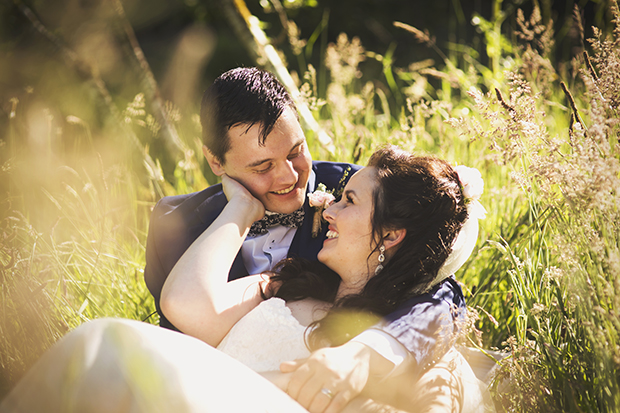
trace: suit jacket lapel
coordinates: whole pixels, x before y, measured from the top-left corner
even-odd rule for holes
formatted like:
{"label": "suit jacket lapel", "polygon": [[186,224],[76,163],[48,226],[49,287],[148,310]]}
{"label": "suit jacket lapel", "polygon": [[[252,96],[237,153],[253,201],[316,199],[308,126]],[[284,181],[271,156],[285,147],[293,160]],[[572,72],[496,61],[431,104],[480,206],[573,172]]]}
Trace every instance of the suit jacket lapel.
{"label": "suit jacket lapel", "polygon": [[317,255],[322,246],[327,230],[327,226],[323,225],[320,232],[316,238],[312,238],[312,231],[313,217],[316,211],[309,204],[307,197],[304,206],[305,217],[301,227],[299,227],[294,237],[288,252],[288,257],[301,257],[310,260],[316,260]]}

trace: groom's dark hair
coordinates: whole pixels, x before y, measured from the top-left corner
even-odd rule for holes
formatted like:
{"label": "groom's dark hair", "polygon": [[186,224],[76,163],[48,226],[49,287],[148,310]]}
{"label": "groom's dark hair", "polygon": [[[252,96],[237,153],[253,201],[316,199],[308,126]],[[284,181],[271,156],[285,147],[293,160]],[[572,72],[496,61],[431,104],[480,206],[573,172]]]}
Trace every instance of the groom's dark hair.
{"label": "groom's dark hair", "polygon": [[291,108],[297,117],[296,107],[289,93],[272,73],[256,68],[245,68],[241,67],[230,70],[220,75],[204,93],[201,105],[200,119],[203,130],[203,142],[219,162],[225,164],[225,155],[230,149],[229,129],[235,126],[246,125],[248,129],[254,125],[260,125],[259,145],[264,145],[265,140],[286,108]]}

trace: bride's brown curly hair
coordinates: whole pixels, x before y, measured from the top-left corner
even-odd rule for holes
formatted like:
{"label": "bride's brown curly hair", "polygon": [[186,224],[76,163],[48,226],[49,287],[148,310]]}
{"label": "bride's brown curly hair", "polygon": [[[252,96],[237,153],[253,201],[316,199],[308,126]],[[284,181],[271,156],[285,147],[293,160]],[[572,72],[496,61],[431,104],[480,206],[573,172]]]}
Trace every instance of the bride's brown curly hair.
{"label": "bride's brown curly hair", "polygon": [[394,146],[388,146],[374,152],[367,166],[376,168],[376,185],[373,191],[373,210],[371,218],[373,253],[380,247],[383,230],[406,229],[406,235],[380,273],[370,278],[360,293],[335,299],[341,277],[321,263],[298,259],[288,259],[282,262],[270,279],[280,286],[275,296],[289,301],[312,298],[335,304],[326,316],[311,325],[307,339],[310,348],[341,345],[374,324],[382,317],[396,310],[409,299],[427,291],[451,251],[451,246],[468,215],[457,173],[447,162],[436,158],[415,156]]}

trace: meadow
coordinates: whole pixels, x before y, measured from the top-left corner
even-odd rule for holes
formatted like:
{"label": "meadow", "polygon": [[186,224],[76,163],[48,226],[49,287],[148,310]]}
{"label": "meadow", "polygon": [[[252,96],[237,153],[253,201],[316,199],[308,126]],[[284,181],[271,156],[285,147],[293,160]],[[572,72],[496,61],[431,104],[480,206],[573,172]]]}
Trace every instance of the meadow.
{"label": "meadow", "polygon": [[[316,38],[301,39],[293,21],[284,19],[288,41],[277,46],[296,58],[287,62],[261,33],[254,16],[240,14],[251,31],[258,64],[276,71],[295,90],[313,158],[364,163],[376,148],[389,142],[419,154],[430,154],[481,170],[486,188],[481,201],[487,210],[473,256],[456,275],[466,293],[470,314],[461,342],[470,347],[508,352],[491,387],[499,412],[620,412],[620,13],[616,0],[610,0],[599,28],[587,40],[579,8],[566,26],[577,32],[580,44],[569,61],[557,61],[553,54],[556,34],[536,6],[530,16],[515,8],[511,16],[517,30],[509,33],[504,25],[508,16],[498,8],[488,21],[477,15],[472,20],[485,44],[485,62],[472,46],[443,50],[428,31],[395,21],[395,26],[409,33],[411,41],[427,45],[436,55],[436,59],[412,62],[406,67],[394,67],[390,54],[367,50],[359,40],[342,33],[336,42],[327,44],[320,65],[314,68],[304,57],[316,45]],[[105,69],[58,41],[59,58],[53,62],[33,59],[25,70],[42,72],[39,82],[2,97],[0,160],[0,398],[36,359],[67,331],[89,320],[104,317],[123,317],[158,324],[153,301],[143,282],[144,255],[150,211],[160,197],[200,190],[217,182],[202,158],[197,101],[181,108],[161,97],[160,88],[123,17],[122,7],[101,17],[117,22],[128,46],[116,61],[127,64],[125,78],[109,77]],[[32,25],[52,42],[60,35],[37,26],[34,15]],[[9,72],[0,64],[0,77]]]}

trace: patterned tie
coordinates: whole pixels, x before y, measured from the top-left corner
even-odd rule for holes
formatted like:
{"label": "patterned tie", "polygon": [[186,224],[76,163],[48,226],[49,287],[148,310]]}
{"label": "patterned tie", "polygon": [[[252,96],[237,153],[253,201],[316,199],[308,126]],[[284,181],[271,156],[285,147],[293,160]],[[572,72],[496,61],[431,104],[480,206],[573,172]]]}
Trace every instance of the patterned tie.
{"label": "patterned tie", "polygon": [[296,228],[302,225],[304,217],[303,205],[301,208],[290,214],[274,213],[267,212],[262,219],[253,223],[251,227],[248,236],[255,236],[267,233],[268,228],[275,227],[273,226],[281,225],[292,228]]}

